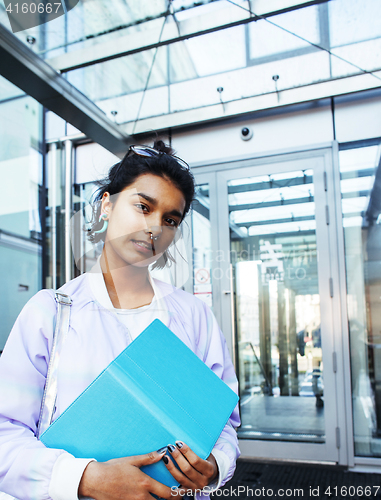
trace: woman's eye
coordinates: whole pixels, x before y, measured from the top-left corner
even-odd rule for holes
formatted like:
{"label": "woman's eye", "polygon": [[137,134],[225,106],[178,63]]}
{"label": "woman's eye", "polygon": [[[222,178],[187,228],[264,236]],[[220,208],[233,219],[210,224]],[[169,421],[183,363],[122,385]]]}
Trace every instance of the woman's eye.
{"label": "woman's eye", "polygon": [[178,226],[178,222],[172,219],[167,219],[167,222],[169,222],[171,226],[176,227]]}
{"label": "woman's eye", "polygon": [[141,204],[137,204],[135,205],[140,211],[144,211],[144,209],[148,210],[148,207],[144,206],[146,205]]}

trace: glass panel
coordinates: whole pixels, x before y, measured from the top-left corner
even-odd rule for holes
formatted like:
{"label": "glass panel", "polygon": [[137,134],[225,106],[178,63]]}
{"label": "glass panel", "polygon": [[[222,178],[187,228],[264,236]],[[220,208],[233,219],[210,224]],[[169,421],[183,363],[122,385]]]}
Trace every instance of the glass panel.
{"label": "glass panel", "polygon": [[381,14],[381,3],[377,0],[368,0],[359,2],[358,0],[337,0],[328,3],[329,13],[329,20],[330,42],[331,46],[335,47],[354,43],[360,41],[369,40],[381,36],[381,26],[379,21]]}
{"label": "glass panel", "polygon": [[169,54],[168,59],[170,63],[169,74],[169,79],[171,83],[181,82],[182,81],[191,80],[196,79],[198,75],[196,69],[194,60],[186,44],[182,42],[180,43],[175,43],[169,46],[168,47]]}
{"label": "glass panel", "polygon": [[212,255],[211,236],[210,213],[209,190],[209,184],[203,184],[198,187],[196,198],[192,205],[192,235],[193,241],[192,245],[193,251],[193,292],[197,297],[205,302],[208,306],[212,308]]}
{"label": "glass panel", "polygon": [[[381,37],[373,40],[352,44],[348,46],[340,47],[332,49],[332,53],[343,59],[341,59],[334,57],[331,58],[332,64],[332,77],[340,77],[349,75],[359,73],[359,67],[366,71],[379,70],[379,54],[381,50]],[[349,61],[353,64],[348,64],[346,61]]]}
{"label": "glass panel", "polygon": [[[30,97],[24,96],[0,103],[0,168],[1,178],[7,180],[3,190],[0,203],[0,293],[1,298],[0,309],[0,351],[2,350],[14,323],[23,306],[42,286],[42,236],[44,226],[42,202],[42,156],[38,148],[41,143],[41,125],[42,107]],[[20,90],[0,78],[0,87],[15,95],[20,94]]]}
{"label": "glass panel", "polygon": [[235,278],[238,365],[240,384],[242,426],[239,430],[239,437],[244,438],[321,443],[325,441],[325,423],[324,419],[322,346],[320,326],[320,311],[313,174],[312,170],[301,170],[283,174],[246,178],[228,182],[230,237],[230,249]]}
{"label": "glass panel", "polygon": [[146,20],[151,17],[155,17],[163,14],[167,8],[165,0],[152,0],[148,3],[144,2],[129,2],[127,3],[123,0],[115,0],[111,3],[105,0],[98,0],[89,2],[79,2],[75,8],[68,12],[67,24],[69,29],[69,37],[68,42],[74,42],[81,38],[85,39],[92,36],[98,36],[113,30],[117,30],[122,26]]}
{"label": "glass panel", "polygon": [[353,417],[355,454],[358,456],[381,457],[381,319],[380,310],[381,288],[381,169],[379,163],[380,153],[379,146],[373,146],[339,152],[340,170],[347,287],[347,300],[351,358]]}
{"label": "glass panel", "polygon": [[266,20],[260,20],[254,23],[249,24],[250,58],[255,59],[307,47],[311,47],[310,43],[305,42],[293,34],[293,32],[312,43],[318,44],[320,40],[319,25],[319,13],[317,5],[309,7],[283,14],[270,18],[270,23]]}
{"label": "glass panel", "polygon": [[64,16],[57,18],[37,28],[25,31],[17,35],[22,41],[26,42],[26,34],[31,34],[37,38],[37,43],[32,48],[41,54],[39,55],[51,57],[59,54],[58,50],[64,49],[64,52],[90,47],[96,44],[112,40],[119,37],[122,30],[128,27],[128,32],[142,31],[145,22],[158,16],[163,16],[167,9],[166,0],[152,0],[148,2],[128,2],[128,4],[123,0],[115,0],[111,3],[104,0],[93,0],[89,2],[80,2]]}
{"label": "glass panel", "polygon": [[125,94],[129,94],[149,88],[165,85],[167,84],[167,51],[166,46],[158,49],[155,57],[155,49],[135,54],[87,67],[68,72],[69,82],[75,86],[88,97],[93,101],[97,101],[112,97],[117,97]]}
{"label": "glass panel", "polygon": [[134,133],[137,120],[142,118],[165,114],[169,111],[168,92],[167,87],[148,89],[146,92],[138,92],[123,96],[97,102],[97,104],[109,117],[117,123],[136,122],[131,127],[130,133]]}
{"label": "glass panel", "polygon": [[[246,66],[245,35],[244,25],[204,35],[185,41],[185,46],[194,67],[198,76],[204,76],[228,71]],[[172,61],[172,66],[176,67],[176,61]],[[203,56],[200,57],[201,52]]]}

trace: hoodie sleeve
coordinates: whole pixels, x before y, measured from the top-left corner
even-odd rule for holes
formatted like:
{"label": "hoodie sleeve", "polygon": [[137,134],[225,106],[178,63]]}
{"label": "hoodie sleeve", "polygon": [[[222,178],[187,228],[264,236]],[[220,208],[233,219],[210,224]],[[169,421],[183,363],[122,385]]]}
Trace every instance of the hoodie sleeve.
{"label": "hoodie sleeve", "polygon": [[50,479],[55,462],[60,455],[67,452],[62,450],[46,448],[34,435],[38,421],[53,336],[56,311],[55,300],[48,290],[41,290],[26,304],[17,319],[0,358],[0,490],[22,500],[48,500]]}
{"label": "hoodie sleeve", "polygon": [[[225,339],[218,325],[216,318],[208,306],[200,301],[197,308],[202,308],[201,314],[195,314],[196,329],[199,333],[198,342],[198,349],[202,354],[202,358],[205,364],[211,368],[228,386],[238,394],[238,382]],[[240,454],[236,429],[240,424],[239,408],[237,403],[235,408],[216,443],[213,451],[218,450],[219,459],[218,462],[227,464],[220,471],[220,476],[217,483],[217,488],[221,487],[233,476],[236,466],[236,461]],[[195,495],[197,499],[208,497],[208,494],[204,493]],[[212,492],[216,487],[213,483],[209,488]],[[221,472],[223,472],[223,478]]]}

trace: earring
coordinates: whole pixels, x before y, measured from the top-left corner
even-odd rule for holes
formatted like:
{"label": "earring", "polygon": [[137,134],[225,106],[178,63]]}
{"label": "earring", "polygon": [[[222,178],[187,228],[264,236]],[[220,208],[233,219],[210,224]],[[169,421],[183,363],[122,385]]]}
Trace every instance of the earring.
{"label": "earring", "polygon": [[97,233],[102,233],[106,231],[108,226],[107,214],[105,213],[103,214],[101,214],[99,218],[99,223],[102,219],[103,221],[103,225],[101,229],[93,232],[95,233],[93,234]]}

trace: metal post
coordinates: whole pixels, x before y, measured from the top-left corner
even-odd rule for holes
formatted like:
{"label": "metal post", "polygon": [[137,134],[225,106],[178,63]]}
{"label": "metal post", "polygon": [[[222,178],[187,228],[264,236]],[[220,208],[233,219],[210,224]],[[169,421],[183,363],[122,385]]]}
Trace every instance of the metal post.
{"label": "metal post", "polygon": [[235,292],[234,294],[235,288],[233,274],[233,266],[230,262],[229,268],[230,290],[230,302],[232,327],[232,344],[231,351],[232,349],[231,355],[233,363],[235,370],[237,370],[237,361],[236,342],[237,344],[236,335],[236,327],[237,329],[235,314]]}
{"label": "metal post", "polygon": [[73,145],[71,140],[65,140],[65,282],[72,280],[73,260],[70,241],[70,220],[72,213],[72,191],[73,187],[72,185],[73,177],[72,173],[73,169],[72,160]]}
{"label": "metal post", "polygon": [[258,273],[258,288],[259,310],[259,335],[260,357],[261,363],[268,379],[272,386],[273,379],[272,374],[271,343],[270,307],[269,283],[262,283],[262,277],[261,273]]}
{"label": "metal post", "polygon": [[50,200],[51,222],[51,255],[52,277],[52,288],[56,289],[57,285],[57,143],[55,142],[50,145],[50,191],[49,195]]}
{"label": "metal post", "polygon": [[292,396],[299,396],[299,375],[298,371],[297,348],[297,340],[296,321],[295,298],[295,291],[288,288],[288,314],[289,336],[289,354],[290,358],[291,378],[291,392]]}
{"label": "metal post", "polygon": [[289,396],[289,349],[287,335],[287,325],[286,308],[285,289],[284,284],[278,280],[277,282],[278,306],[278,338],[279,360],[279,380],[280,396]]}
{"label": "metal post", "polygon": [[[79,203],[81,214],[81,224],[79,228],[77,228],[80,241],[79,244],[81,255],[79,262],[79,266],[80,274],[83,274],[85,271],[85,261],[86,247],[86,243],[84,235],[84,231],[82,229],[82,225],[85,221],[83,217],[85,204],[84,189],[83,185],[79,187],[80,199],[80,203]],[[77,235],[73,237],[78,237]]]}

